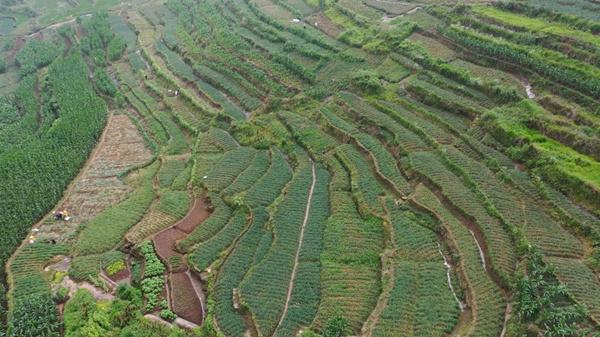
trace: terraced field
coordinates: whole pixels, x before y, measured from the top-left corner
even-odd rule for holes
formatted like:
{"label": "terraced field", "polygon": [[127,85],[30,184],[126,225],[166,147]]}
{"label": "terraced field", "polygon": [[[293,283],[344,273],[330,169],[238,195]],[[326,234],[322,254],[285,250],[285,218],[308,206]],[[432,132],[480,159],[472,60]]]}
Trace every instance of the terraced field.
{"label": "terraced field", "polygon": [[235,0],[99,1],[20,1],[1,1],[0,10],[0,267],[0,336],[21,337],[95,336],[360,337],[567,337],[600,335],[600,42],[599,5],[590,0],[548,1]]}

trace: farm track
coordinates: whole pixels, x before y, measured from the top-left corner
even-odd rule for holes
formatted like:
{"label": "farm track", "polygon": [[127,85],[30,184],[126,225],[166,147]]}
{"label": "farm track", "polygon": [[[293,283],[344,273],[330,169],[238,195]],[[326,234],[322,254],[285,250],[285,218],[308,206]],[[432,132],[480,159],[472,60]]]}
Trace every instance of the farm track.
{"label": "farm track", "polygon": [[316,175],[315,164],[311,159],[312,181],[305,210],[303,222],[301,228],[298,247],[296,251],[292,273],[291,275],[284,307],[282,314],[275,328],[273,335],[276,335],[278,329],[281,325],[287,313],[293,290],[296,275],[299,262],[300,253],[303,245],[305,229],[308,222],[312,200],[314,190],[316,182]]}

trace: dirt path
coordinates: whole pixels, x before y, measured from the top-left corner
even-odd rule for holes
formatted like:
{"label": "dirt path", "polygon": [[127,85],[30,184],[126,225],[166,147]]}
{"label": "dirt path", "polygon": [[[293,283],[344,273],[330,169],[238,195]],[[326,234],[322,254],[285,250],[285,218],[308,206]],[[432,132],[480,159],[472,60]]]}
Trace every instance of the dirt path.
{"label": "dirt path", "polygon": [[294,286],[295,277],[296,275],[299,262],[299,258],[303,243],[305,229],[308,222],[314,189],[316,182],[316,178],[315,165],[311,159],[312,171],[312,181],[305,210],[305,212],[300,234],[298,247],[296,251],[292,272],[289,284],[285,303],[283,312],[277,325],[274,331],[273,335],[276,335],[278,329],[282,323],[287,313],[289,306],[289,304]]}

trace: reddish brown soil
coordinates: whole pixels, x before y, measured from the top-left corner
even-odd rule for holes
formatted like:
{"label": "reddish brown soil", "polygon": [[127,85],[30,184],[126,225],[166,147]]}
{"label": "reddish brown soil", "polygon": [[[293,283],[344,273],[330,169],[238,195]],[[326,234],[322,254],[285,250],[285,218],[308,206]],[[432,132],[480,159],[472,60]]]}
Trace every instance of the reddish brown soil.
{"label": "reddish brown soil", "polygon": [[182,256],[182,254],[177,251],[175,245],[177,241],[182,239],[186,237],[188,234],[176,228],[173,227],[161,232],[155,236],[153,240],[157,254],[162,259],[165,264],[169,265],[169,259],[173,256]]}
{"label": "reddish brown soil", "polygon": [[105,272],[108,278],[109,278],[116,283],[120,283],[118,282],[127,279],[131,276],[130,272],[128,268],[126,268],[122,270],[113,275],[109,275],[105,270]]}
{"label": "reddish brown soil", "polygon": [[186,233],[190,233],[201,223],[210,216],[210,213],[207,206],[204,198],[196,198],[193,207],[190,212],[174,226],[178,229]]}
{"label": "reddish brown soil", "polygon": [[167,266],[171,269],[169,261],[172,256],[184,256],[176,249],[176,242],[186,237],[190,233],[211,214],[210,213],[207,208],[204,198],[196,198],[192,209],[187,214],[187,215],[173,226],[157,234],[153,239],[156,251],[159,256]]}
{"label": "reddish brown soil", "polygon": [[202,304],[198,296],[188,275],[184,272],[170,274],[169,278],[172,310],[179,316],[188,321],[201,325],[203,321],[203,315]]}

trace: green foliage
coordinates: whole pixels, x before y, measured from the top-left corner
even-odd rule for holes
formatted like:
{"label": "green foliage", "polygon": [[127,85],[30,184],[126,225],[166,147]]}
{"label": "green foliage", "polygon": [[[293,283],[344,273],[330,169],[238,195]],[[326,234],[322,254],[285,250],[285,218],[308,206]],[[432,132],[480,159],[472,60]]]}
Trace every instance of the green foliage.
{"label": "green foliage", "polygon": [[85,224],[83,229],[80,234],[74,248],[76,253],[80,255],[96,254],[105,252],[113,248],[120,243],[125,233],[143,217],[154,198],[152,183],[152,179],[158,168],[158,161],[150,166],[139,171],[139,185],[133,193],[125,200],[103,211],[93,219]]}
{"label": "green foliage", "polygon": [[[269,252],[246,277],[241,285],[241,297],[247,303],[261,330],[264,334],[277,332],[276,336],[287,336],[301,325],[308,325],[314,318],[319,300],[318,285],[318,256],[321,249],[322,224],[328,214],[326,187],[328,183],[328,173],[317,168],[317,173],[314,194],[307,223],[303,223],[308,199],[308,193],[312,183],[312,169],[307,160],[302,162],[287,188],[284,199],[278,205],[273,220],[274,241]],[[298,305],[284,313],[283,309],[294,263],[294,254],[300,254],[290,300]],[[301,231],[304,231],[304,238],[301,242]],[[281,318],[281,323],[276,322]]]}
{"label": "green foliage", "polygon": [[94,81],[96,86],[100,93],[112,97],[116,96],[117,90],[112,80],[109,76],[104,68],[97,68],[94,72]]}
{"label": "green foliage", "polygon": [[120,36],[117,36],[111,40],[110,41],[107,46],[107,55],[109,60],[112,61],[116,61],[121,58],[124,52],[127,47],[127,44],[124,38]]}
{"label": "green foliage", "polygon": [[354,75],[352,80],[358,89],[367,94],[374,94],[380,92],[382,88],[379,78],[374,72],[366,70],[360,70]]}
{"label": "green foliage", "polygon": [[74,257],[71,263],[68,273],[71,278],[76,281],[80,281],[89,280],[99,274],[102,269],[106,268],[110,265],[119,261],[123,261],[124,257],[123,253],[116,251],[111,251],[101,254],[78,256]]}
{"label": "green foliage", "polygon": [[253,207],[260,206],[267,206],[273,202],[278,195],[279,195],[286,184],[292,178],[291,169],[289,164],[281,151],[274,147],[271,152],[271,163],[266,173],[249,189],[244,194],[244,200],[248,205]]}
{"label": "green foliage", "polygon": [[7,67],[6,62],[4,59],[0,59],[0,74],[4,73],[5,72]]}
{"label": "green foliage", "polygon": [[168,191],[163,193],[160,197],[158,204],[156,205],[156,209],[161,212],[175,216],[177,218],[183,218],[188,211],[190,207],[190,198],[187,192],[183,191]]}
{"label": "green foliage", "polygon": [[49,65],[55,59],[60,55],[61,48],[55,44],[51,42],[34,39],[30,39],[26,44],[17,54],[15,59],[20,68],[19,72],[22,77],[34,72],[39,68]]}
{"label": "green foliage", "polygon": [[222,157],[206,175],[203,180],[203,184],[210,192],[219,192],[231,184],[251,162],[256,154],[256,150],[249,147],[239,147],[231,151],[226,152]]}
{"label": "green foliage", "polygon": [[19,300],[15,302],[9,322],[9,336],[32,337],[38,336],[43,337],[60,337],[60,323],[58,319],[58,313],[55,305],[49,293],[40,293]]}
{"label": "green foliage", "polygon": [[59,287],[54,293],[52,296],[53,301],[57,303],[58,304],[62,304],[66,302],[69,298],[69,289],[64,287]]}
{"label": "green foliage", "polygon": [[243,316],[234,308],[232,296],[233,291],[239,284],[252,264],[260,241],[263,234],[268,232],[263,227],[268,219],[268,214],[265,208],[260,207],[253,210],[253,220],[248,230],[240,239],[236,247],[232,252],[225,260],[217,277],[215,283],[215,318],[218,320],[220,329],[228,336],[243,335],[247,327]]}
{"label": "green foliage", "polygon": [[398,44],[398,51],[416,62],[425,68],[429,69],[458,82],[482,91],[492,97],[496,97],[501,102],[517,101],[521,97],[514,88],[505,86],[498,83],[492,79],[482,79],[474,77],[470,72],[465,69],[455,66],[442,59],[436,58],[429,54],[425,48],[415,43],[406,40]]}
{"label": "green foliage", "polygon": [[118,291],[118,298],[108,303],[97,302],[88,290],[82,289],[78,290],[70,301],[65,306],[64,315],[65,337],[74,337],[111,336],[128,337],[162,337],[166,336],[183,337],[190,335],[177,329],[172,329],[158,323],[152,322],[141,317],[141,300],[139,291],[128,286],[119,286]]}
{"label": "green foliage", "polygon": [[174,321],[177,317],[177,315],[170,310],[168,309],[162,309],[160,313],[160,317],[168,321]]}
{"label": "green foliage", "polygon": [[106,267],[106,271],[108,274],[109,275],[114,275],[123,270],[126,268],[125,262],[123,260],[119,260],[112,263]]}
{"label": "green foliage", "polygon": [[348,328],[348,321],[342,316],[338,314],[328,320],[324,328],[323,327],[323,332],[322,337],[340,337],[345,336]]}
{"label": "green foliage", "polygon": [[139,248],[144,257],[145,260],[144,277],[162,276],[165,270],[165,268],[163,264],[158,257],[155,252],[151,242],[147,241],[141,244]]}
{"label": "green foliage", "polygon": [[[587,64],[583,64],[556,54],[538,49],[519,46],[512,43],[455,27],[441,29],[441,33],[447,37],[469,48],[473,48],[485,54],[513,62],[521,66],[534,71],[540,74],[560,83],[571,87],[593,97],[598,97],[600,94],[600,81],[592,75]],[[562,62],[556,63],[557,60]]]}
{"label": "green foliage", "polygon": [[181,175],[184,170],[186,166],[186,162],[179,160],[168,160],[163,162],[157,176],[159,185],[162,188],[169,187],[173,184],[175,180],[177,180],[179,175]]}
{"label": "green foliage", "polygon": [[165,285],[165,280],[163,275],[166,269],[164,265],[160,260],[156,254],[153,246],[151,242],[147,241],[139,246],[139,249],[143,255],[145,260],[144,277],[141,282],[141,289],[146,299],[146,303],[144,311],[151,312],[160,304]]}
{"label": "green foliage", "polygon": [[191,264],[192,262],[198,270],[203,270],[210,266],[213,262],[217,260],[221,252],[225,251],[244,230],[247,224],[247,211],[243,208],[239,208],[232,216],[222,229],[212,237],[196,246],[189,256]]}
{"label": "green foliage", "polygon": [[527,275],[520,275],[516,283],[515,296],[516,312],[520,321],[524,324],[534,322],[543,328],[544,335],[560,337],[583,336],[588,333],[578,326],[585,321],[587,316],[587,311],[584,306],[572,303],[568,300],[569,296],[564,286],[559,283],[553,273],[553,269],[543,261],[543,257],[538,251],[534,251],[529,254],[527,262]]}
{"label": "green foliage", "polygon": [[0,227],[2,231],[0,238],[0,260],[4,262],[29,231],[30,224],[36,221],[53,207],[60,198],[69,181],[76,175],[88,156],[100,134],[106,118],[106,107],[103,101],[97,97],[88,80],[88,69],[80,54],[74,53],[58,60],[49,67],[47,78],[48,84],[52,89],[52,98],[55,102],[60,119],[53,122],[52,127],[31,138],[25,143],[0,154],[0,177],[3,182],[0,187],[0,209],[10,209],[10,212],[3,212],[0,216]]}

